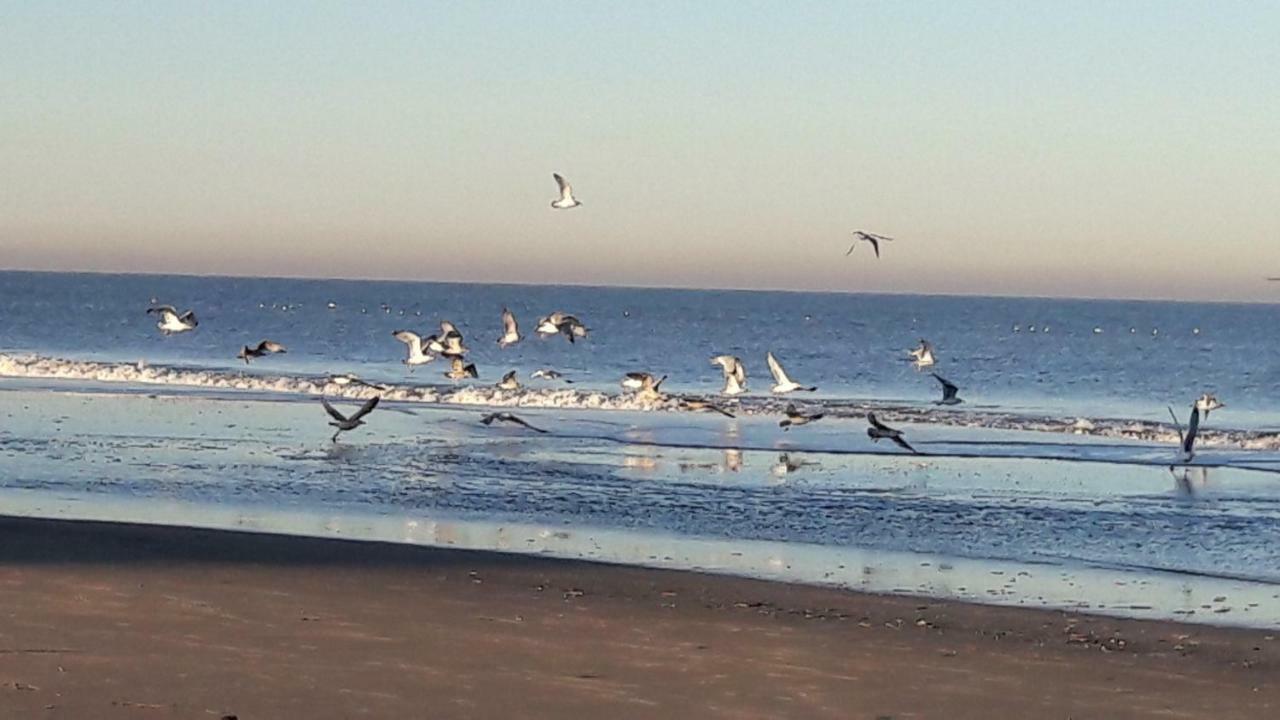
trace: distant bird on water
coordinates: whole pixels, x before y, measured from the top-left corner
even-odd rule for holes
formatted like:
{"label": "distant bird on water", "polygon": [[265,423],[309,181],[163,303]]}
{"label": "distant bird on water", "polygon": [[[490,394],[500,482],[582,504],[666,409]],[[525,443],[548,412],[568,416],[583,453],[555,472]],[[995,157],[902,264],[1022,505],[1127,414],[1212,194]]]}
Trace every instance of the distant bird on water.
{"label": "distant bird on water", "polygon": [[259,358],[269,354],[280,353],[286,353],[287,351],[283,345],[270,340],[263,340],[255,347],[243,346],[236,358],[242,359],[247,366],[253,358]]}
{"label": "distant bird on water", "polygon": [[795,405],[789,404],[784,411],[786,417],[778,423],[785,431],[794,426],[801,426],[822,419],[825,415],[821,413],[807,414],[797,409]]}
{"label": "distant bird on water", "polygon": [[378,404],[381,398],[380,396],[374,396],[368,400],[354,413],[349,417],[345,416],[328,403],[326,399],[322,397],[321,402],[327,412],[335,420],[328,425],[338,428],[330,440],[336,443],[338,437],[341,432],[352,430],[363,424],[362,418],[371,412]]}
{"label": "distant bird on water", "polygon": [[738,357],[731,355],[718,355],[710,359],[711,364],[720,366],[723,372],[725,383],[722,393],[729,396],[740,394],[746,392],[746,377],[745,368]]}
{"label": "distant bird on water", "polygon": [[1226,407],[1226,405],[1220,401],[1213,395],[1209,393],[1205,393],[1195,402],[1195,408],[1204,413],[1204,419],[1208,420],[1211,411]]}
{"label": "distant bird on water", "polygon": [[517,323],[513,313],[508,308],[503,308],[502,315],[502,319],[504,330],[503,335],[497,340],[498,346],[504,348],[520,341],[520,336]]}
{"label": "distant bird on water", "polygon": [[943,394],[942,399],[934,403],[938,405],[956,405],[962,403],[962,399],[958,398],[958,387],[935,372],[931,374],[941,385]]}
{"label": "distant bird on water", "polygon": [[852,254],[859,242],[867,242],[871,244],[878,259],[880,256],[880,247],[879,243],[882,241],[892,241],[893,238],[860,230],[857,230],[853,232],[854,241],[845,255],[846,257]]}
{"label": "distant bird on water", "polygon": [[775,383],[771,390],[774,394],[783,394],[798,390],[812,392],[817,390],[817,386],[803,386],[795,382],[790,379],[781,365],[770,351],[766,356],[767,364],[774,379]]}
{"label": "distant bird on water", "polygon": [[147,309],[147,314],[157,314],[160,318],[156,326],[165,336],[189,331],[195,329],[198,325],[198,321],[192,309],[180,314],[172,305],[155,305]]}
{"label": "distant bird on water", "polygon": [[921,454],[905,441],[902,435],[902,431],[890,427],[879,421],[873,413],[869,412],[867,415],[867,419],[871,426],[867,430],[867,434],[875,442],[881,439],[889,439],[900,447],[909,451],[914,454]]}
{"label": "distant bird on water", "polygon": [[496,421],[519,425],[539,433],[546,433],[549,431],[533,426],[524,420],[513,414],[508,412],[498,412],[488,414],[482,417],[480,421],[483,425],[490,426]]}
{"label": "distant bird on water", "polygon": [[559,188],[560,194],[559,198],[551,202],[551,207],[555,209],[569,209],[582,204],[574,197],[572,187],[562,176],[557,173],[553,173],[553,177]]}

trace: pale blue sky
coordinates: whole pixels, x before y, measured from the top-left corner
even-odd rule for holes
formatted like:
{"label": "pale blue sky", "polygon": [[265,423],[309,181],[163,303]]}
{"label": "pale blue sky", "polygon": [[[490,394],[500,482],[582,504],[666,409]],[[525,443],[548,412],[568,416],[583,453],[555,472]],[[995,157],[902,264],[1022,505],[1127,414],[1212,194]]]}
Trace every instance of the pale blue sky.
{"label": "pale blue sky", "polygon": [[[1280,7],[1271,3],[1135,2],[638,3],[626,2],[484,3],[0,2],[0,267],[879,291],[1280,300],[1280,286],[1261,279],[1280,272]],[[896,236],[877,263],[866,246],[843,258],[853,227]],[[553,212],[553,170],[572,180],[584,206]]]}

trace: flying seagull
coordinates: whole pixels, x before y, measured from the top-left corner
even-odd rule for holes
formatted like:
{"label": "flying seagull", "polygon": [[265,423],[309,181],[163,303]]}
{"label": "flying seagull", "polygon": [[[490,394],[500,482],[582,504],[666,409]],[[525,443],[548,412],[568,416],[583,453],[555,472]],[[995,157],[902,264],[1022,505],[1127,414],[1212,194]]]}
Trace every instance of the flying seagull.
{"label": "flying seagull", "polygon": [[156,326],[166,336],[171,334],[180,333],[192,330],[197,327],[198,321],[192,309],[180,314],[172,305],[156,305],[149,308],[146,312],[150,314],[157,314],[160,318]]}
{"label": "flying seagull", "polygon": [[778,423],[785,431],[794,426],[799,426],[822,419],[824,417],[824,413],[806,414],[796,408],[795,405],[789,404],[785,410],[786,417]]}
{"label": "flying seagull", "polygon": [[366,387],[385,392],[388,388],[386,386],[370,383],[359,378],[355,375],[350,373],[345,373],[341,374],[333,374],[328,377],[328,381],[336,385],[344,387],[350,385],[356,385]]}
{"label": "flying seagull", "polygon": [[854,250],[859,242],[867,242],[871,244],[878,259],[880,256],[880,241],[892,241],[893,238],[856,229],[853,233],[854,241],[846,253],[846,257],[850,255]]}
{"label": "flying seagull", "polygon": [[553,177],[559,188],[560,194],[560,198],[551,202],[551,207],[555,209],[569,209],[582,204],[574,197],[572,187],[562,176],[557,173],[553,173]]}
{"label": "flying seagull", "polygon": [[548,431],[534,426],[515,415],[508,412],[498,412],[489,414],[481,418],[480,422],[488,427],[495,421],[517,424],[539,433],[547,433]]}
{"label": "flying seagull", "polygon": [[730,418],[735,418],[734,414],[713,403],[705,400],[695,399],[682,399],[679,405],[681,409],[693,411],[706,410],[716,412]]}
{"label": "flying seagull", "polygon": [[817,390],[817,386],[803,386],[791,380],[787,375],[783,368],[770,351],[766,355],[767,364],[774,379],[775,383],[771,390],[774,394],[783,394],[798,390],[812,392]]}
{"label": "flying seagull", "polygon": [[867,419],[871,426],[867,430],[868,436],[876,442],[881,439],[889,439],[900,447],[909,451],[914,454],[921,454],[905,441],[902,435],[902,431],[889,427],[878,420],[872,412],[867,413]]}
{"label": "flying seagull", "polygon": [[711,358],[709,363],[721,366],[726,384],[721,393],[731,396],[746,392],[746,375],[744,366],[738,357],[731,355],[719,355]]}
{"label": "flying seagull", "polygon": [[934,355],[932,345],[926,339],[920,339],[918,347],[909,351],[909,356],[914,358],[913,362],[917,370],[934,365],[936,361]]}
{"label": "flying seagull", "polygon": [[572,384],[574,381],[565,377],[563,374],[553,369],[544,369],[532,371],[530,377],[534,379],[561,380],[566,383]]}
{"label": "flying seagull", "polygon": [[1200,418],[1200,410],[1197,404],[1193,404],[1187,428],[1185,432],[1171,406],[1169,410],[1179,434],[1183,456],[1183,462],[1191,462],[1194,458],[1194,444],[1198,433]]}
{"label": "flying seagull", "polygon": [[539,319],[535,330],[539,335],[547,336],[564,334],[572,344],[576,338],[587,336],[588,330],[579,319],[572,315],[558,311]]}
{"label": "flying seagull", "polygon": [[515,370],[512,370],[505,374],[502,378],[496,385],[499,389],[506,390],[518,390],[520,385],[517,379],[517,374]]}
{"label": "flying seagull", "polygon": [[943,394],[941,399],[933,404],[942,405],[956,405],[962,403],[962,399],[958,398],[958,387],[938,374],[933,372],[932,375],[941,385]]}
{"label": "flying seagull", "polygon": [[1215,396],[1209,393],[1205,393],[1195,402],[1195,407],[1204,413],[1204,418],[1207,422],[1211,411],[1226,407],[1226,405],[1218,400]]}
{"label": "flying seagull", "polygon": [[352,430],[363,424],[362,418],[373,410],[378,404],[381,398],[380,396],[374,396],[368,400],[354,413],[349,417],[345,416],[331,405],[322,396],[321,401],[327,413],[335,420],[327,424],[337,428],[330,441],[336,443],[338,436],[341,432]]}
{"label": "flying seagull", "polygon": [[517,322],[513,314],[509,309],[504,307],[502,313],[502,319],[504,330],[503,335],[497,340],[498,346],[504,348],[520,341],[520,337]]}
{"label": "flying seagull", "polygon": [[645,372],[633,372],[627,374],[621,382],[622,388],[635,391],[636,396],[645,399],[656,399],[661,395],[659,388],[667,377],[655,378],[652,374]]}
{"label": "flying seagull", "polygon": [[465,364],[461,357],[455,356],[451,358],[451,369],[443,374],[449,379],[458,380],[468,378],[478,378],[478,372],[474,364]]}
{"label": "flying seagull", "polygon": [[407,345],[407,356],[403,362],[412,370],[414,366],[430,362],[436,358],[426,346],[435,341],[435,336],[431,336],[425,340],[414,332],[406,330],[402,330],[393,332],[393,337]]}
{"label": "flying seagull", "polygon": [[255,347],[243,346],[236,358],[242,359],[247,366],[253,358],[259,358],[269,354],[280,353],[287,353],[286,348],[280,344],[270,340],[263,340]]}

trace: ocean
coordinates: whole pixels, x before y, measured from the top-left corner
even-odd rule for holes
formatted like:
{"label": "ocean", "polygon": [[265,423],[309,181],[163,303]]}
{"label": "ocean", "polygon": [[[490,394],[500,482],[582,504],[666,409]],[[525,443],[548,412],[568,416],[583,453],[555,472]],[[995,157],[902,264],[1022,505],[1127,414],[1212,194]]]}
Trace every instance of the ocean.
{"label": "ocean", "polygon": [[[1280,305],[1227,304],[52,273],[0,272],[0,501],[6,514],[124,520],[450,545],[742,574],[865,590],[1265,627],[1280,626]],[[464,333],[479,379],[450,381],[441,360],[410,370],[395,330],[432,334],[446,318]],[[723,381],[709,357],[736,354],[747,364],[748,394],[721,401],[736,417],[680,410],[679,398],[717,397]],[[1204,422],[1195,461],[1182,467],[1169,407],[1185,422],[1192,401],[1206,391],[1227,403]],[[376,392],[384,400],[365,425],[333,442],[319,395],[348,410]],[[577,342],[534,335],[535,318],[559,310],[576,314],[591,331]],[[145,310],[153,301],[196,310],[198,329],[166,338]],[[664,401],[638,401],[618,384],[632,370],[667,376]],[[867,410],[902,429],[921,456],[866,437]],[[795,380],[819,390],[774,398],[764,358],[772,350]],[[509,409],[549,433],[478,423],[489,408]],[[786,432],[777,425],[788,402],[826,417]],[[512,348],[498,348],[503,307],[514,311],[525,338]],[[289,350],[245,365],[235,353],[268,337]],[[934,344],[938,364],[921,373],[906,355],[922,337]],[[942,408],[932,370],[958,385],[964,404]],[[387,390],[328,383],[328,374],[350,372]],[[539,368],[556,368],[574,383],[530,379]],[[507,392],[493,386],[510,369],[525,387]]]}

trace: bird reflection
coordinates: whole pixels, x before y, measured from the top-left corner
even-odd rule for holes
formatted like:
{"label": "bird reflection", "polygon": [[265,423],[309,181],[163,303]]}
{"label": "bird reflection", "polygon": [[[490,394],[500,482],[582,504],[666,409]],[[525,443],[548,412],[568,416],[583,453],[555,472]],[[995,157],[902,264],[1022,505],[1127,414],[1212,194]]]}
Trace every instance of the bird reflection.
{"label": "bird reflection", "polygon": [[1184,466],[1177,468],[1171,466],[1169,470],[1174,480],[1175,493],[1181,497],[1194,498],[1207,486],[1208,474],[1208,468],[1203,466],[1193,467]]}

